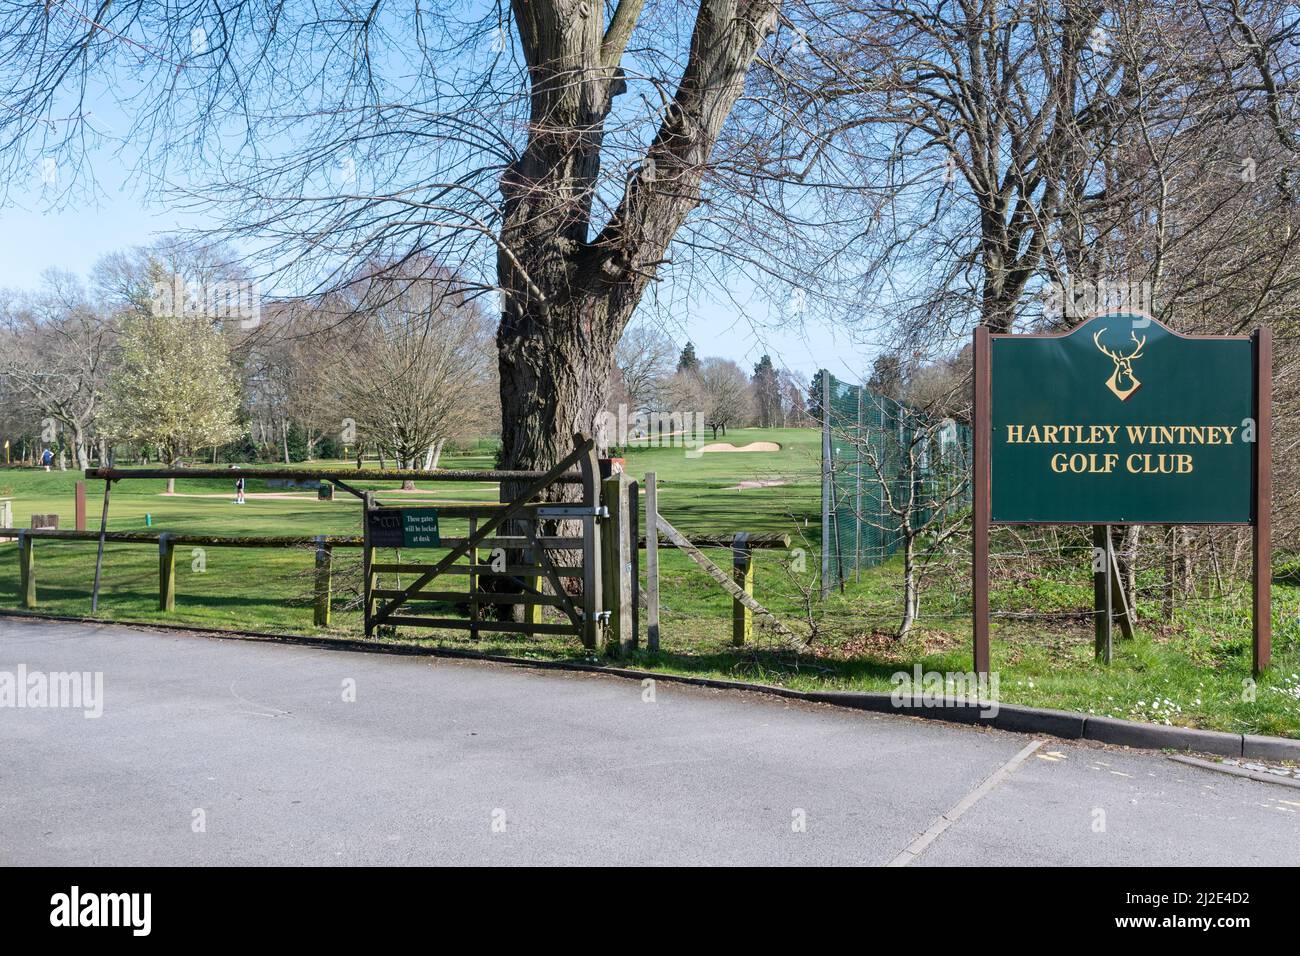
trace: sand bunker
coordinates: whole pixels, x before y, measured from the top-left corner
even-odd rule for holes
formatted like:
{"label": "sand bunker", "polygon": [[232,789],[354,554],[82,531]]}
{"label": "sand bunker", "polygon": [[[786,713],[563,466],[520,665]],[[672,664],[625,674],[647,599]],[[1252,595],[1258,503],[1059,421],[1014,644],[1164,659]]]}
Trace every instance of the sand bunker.
{"label": "sand bunker", "polygon": [[[245,494],[246,499],[273,500],[293,500],[298,501],[317,500],[317,494],[313,492],[296,494],[286,493],[250,493]],[[157,496],[166,497],[216,499],[234,499],[236,493],[232,492],[226,493],[201,493],[160,492]]]}
{"label": "sand bunker", "polygon": [[782,450],[779,443],[764,441],[759,441],[750,443],[741,447],[737,447],[731,443],[713,443],[705,445],[697,450],[702,453],[719,452],[773,452]]}
{"label": "sand bunker", "polygon": [[748,480],[740,482],[738,485],[732,486],[724,490],[735,490],[739,491],[743,490],[783,486],[793,484],[793,479],[767,479],[763,480]]}

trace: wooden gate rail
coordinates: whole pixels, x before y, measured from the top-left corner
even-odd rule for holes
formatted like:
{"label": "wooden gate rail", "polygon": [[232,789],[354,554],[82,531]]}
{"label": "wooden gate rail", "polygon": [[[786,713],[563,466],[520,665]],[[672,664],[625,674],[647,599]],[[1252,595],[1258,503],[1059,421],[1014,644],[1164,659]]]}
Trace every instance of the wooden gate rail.
{"label": "wooden gate rail", "polygon": [[[509,578],[534,576],[541,570],[540,566],[530,565],[508,565],[497,571],[489,564],[453,565],[443,570],[440,574],[472,574],[482,578]],[[427,570],[430,565],[404,562],[375,562],[372,566],[372,571],[377,574],[382,573],[398,574],[409,573],[419,574]],[[560,577],[576,578],[583,576],[583,569],[560,566],[556,566],[556,574]]]}
{"label": "wooden gate rail", "polygon": [[361,548],[361,536],[337,535],[303,536],[229,536],[176,532],[99,532],[64,530],[22,530],[18,531],[20,554],[20,586],[23,606],[30,609],[37,607],[34,546],[37,539],[60,541],[101,541],[134,544],[156,544],[159,549],[159,611],[170,612],[175,610],[175,550],[177,546],[197,546],[207,548],[316,548],[316,567],[314,592],[314,623],[325,628],[330,622],[330,600],[332,588],[332,552],[334,548]]}
{"label": "wooden gate rail", "polygon": [[[488,605],[518,604],[520,600],[519,594],[461,591],[421,591],[409,595],[410,599],[429,602],[474,605]],[[565,601],[563,596],[549,595],[537,593],[528,596],[529,603],[547,606],[563,606]],[[380,598],[391,598],[408,595],[407,591],[403,589],[374,588],[371,597]]]}
{"label": "wooden gate rail", "polygon": [[[506,470],[477,471],[467,470],[359,469],[181,468],[156,469],[142,468],[91,468],[84,471],[86,479],[113,481],[125,479],[229,479],[323,481],[384,481],[479,482],[490,483],[532,481],[545,477],[549,472]],[[566,470],[552,478],[547,484],[584,484],[581,471],[570,472]]]}
{"label": "wooden gate rail", "polygon": [[[772,549],[777,550],[786,550],[790,548],[791,539],[789,533],[753,533],[739,532],[730,534],[707,534],[690,536],[689,540],[696,548],[733,550],[742,546],[752,550]],[[643,535],[638,538],[638,547],[643,550],[648,549],[648,538]],[[660,546],[671,542],[670,538],[661,531],[658,536]]]}
{"label": "wooden gate rail", "polygon": [[[361,547],[362,537],[354,535],[292,536],[260,536],[214,535],[180,532],[118,532],[104,533],[105,541],[125,543],[157,543],[165,536],[172,544],[187,545],[204,545],[212,547],[258,548],[307,547],[316,545],[322,539],[332,547]],[[17,529],[16,535],[43,539],[81,541],[98,541],[101,536],[99,532],[56,529]]]}
{"label": "wooden gate rail", "polygon": [[[243,536],[161,531],[157,532],[119,532],[105,532],[105,541],[124,543],[157,543],[164,534],[175,544],[191,544],[215,547],[256,548],[304,547],[314,546],[322,541],[332,547],[362,547],[364,537],[356,535]],[[15,538],[26,534],[34,538],[76,541],[99,541],[100,532],[65,529],[12,529]],[[526,536],[501,536],[490,539],[485,545],[511,548],[528,546],[529,540]],[[581,547],[581,538],[546,537],[539,540],[546,546],[552,548]],[[444,547],[453,547],[470,539],[462,537],[443,537]]]}

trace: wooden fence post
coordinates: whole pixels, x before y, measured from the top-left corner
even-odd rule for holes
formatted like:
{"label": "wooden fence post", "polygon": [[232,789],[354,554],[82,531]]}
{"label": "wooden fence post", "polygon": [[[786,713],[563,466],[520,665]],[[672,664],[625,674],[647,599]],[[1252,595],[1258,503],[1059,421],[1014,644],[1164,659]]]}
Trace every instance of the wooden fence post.
{"label": "wooden fence post", "polygon": [[607,651],[625,654],[632,650],[630,588],[628,577],[630,562],[627,475],[621,471],[602,482],[604,502],[609,514],[605,527],[601,550],[603,604],[611,613],[607,638]]}
{"label": "wooden fence post", "polygon": [[1271,535],[1272,473],[1272,334],[1269,328],[1259,328],[1252,334],[1256,368],[1255,409],[1256,426],[1255,459],[1256,492],[1252,542],[1253,565],[1252,580],[1253,637],[1252,644],[1252,673],[1257,676],[1269,667],[1271,660],[1272,628],[1271,609],[1272,558]]}
{"label": "wooden fence post", "polygon": [[[471,570],[468,575],[467,589],[469,597],[470,625],[469,633],[471,641],[478,641],[480,637],[480,630],[478,626],[481,609],[477,599],[481,591],[478,571]],[[478,546],[473,546],[467,553],[468,565],[472,570],[480,564],[480,554]],[[478,522],[476,518],[470,517],[468,524],[468,531],[471,538],[477,533]]]}
{"label": "wooden fence post", "polygon": [[[600,546],[601,524],[594,514],[600,503],[599,463],[593,446],[578,462],[582,476],[583,504],[594,512],[583,518],[583,544],[582,642],[587,650],[596,650],[599,644],[602,595],[601,573],[603,552]],[[584,436],[576,435],[575,442],[581,441]]]}
{"label": "wooden fence post", "polygon": [[20,530],[18,534],[20,557],[20,580],[24,607],[29,609],[37,607],[34,565],[34,538],[25,530]]}
{"label": "wooden fence post", "polygon": [[991,520],[990,471],[991,425],[990,357],[991,341],[988,325],[980,325],[973,334],[974,395],[973,400],[972,529],[973,661],[973,669],[977,674],[988,675],[991,667],[989,587],[989,541]]}
{"label": "wooden fence post", "polygon": [[617,528],[620,517],[618,497],[618,477],[614,476],[601,481],[601,500],[609,516],[603,522],[603,531],[600,548],[602,607],[611,613],[605,636],[605,652],[616,653],[619,649],[616,617],[618,604],[617,575],[614,571],[616,564]]}
{"label": "wooden fence post", "polygon": [[633,649],[639,648],[640,631],[639,622],[640,584],[640,550],[639,545],[640,521],[639,484],[635,481],[629,481],[627,488],[628,517],[626,538],[629,550],[629,571],[631,640]]}
{"label": "wooden fence post", "polygon": [[1112,661],[1112,618],[1113,596],[1110,568],[1112,560],[1112,550],[1109,525],[1094,525],[1093,530],[1093,544],[1092,555],[1094,586],[1094,608],[1095,658],[1107,664]]}
{"label": "wooden fence post", "polygon": [[[525,619],[528,624],[542,624],[543,604],[525,604]],[[543,585],[544,577],[534,576],[529,580],[532,587],[539,592],[543,591]],[[530,628],[523,632],[530,637],[536,632]]]}
{"label": "wooden fence post", "polygon": [[86,482],[80,481],[75,484],[75,521],[74,528],[78,531],[86,531],[86,514],[87,510],[86,499]]}
{"label": "wooden fence post", "polygon": [[647,472],[645,476],[646,488],[646,544],[647,556],[646,560],[647,574],[647,650],[652,653],[658,653],[660,642],[659,599],[658,517],[656,472]]}
{"label": "wooden fence post", "polygon": [[[753,551],[748,539],[748,532],[736,534],[733,544],[733,579],[738,587],[752,597],[754,589],[753,562]],[[733,597],[733,645],[739,647],[745,646],[752,639],[753,627],[752,611],[739,600]]]}
{"label": "wooden fence post", "polygon": [[822,529],[820,561],[821,572],[819,594],[823,602],[828,598],[830,586],[830,550],[833,545],[831,523],[834,507],[833,495],[834,491],[832,461],[833,450],[831,433],[829,372],[823,368],[820,372],[821,377],[822,447]]}
{"label": "wooden fence post", "polygon": [[373,555],[370,543],[370,513],[373,508],[374,495],[373,491],[366,491],[363,496],[362,529],[363,617],[364,635],[367,639],[372,636],[374,629],[372,609],[373,600],[374,580],[372,569]]}
{"label": "wooden fence post", "polygon": [[[543,623],[542,616],[543,606],[538,603],[525,603],[522,608],[523,614],[523,621],[526,625],[539,624]],[[531,588],[538,593],[543,592],[543,583],[546,579],[542,574],[524,576],[523,580],[526,587]],[[531,515],[528,520],[533,522],[532,527],[538,546],[538,551],[542,550],[540,544],[542,536],[541,522],[537,520],[536,515]],[[542,555],[534,552],[532,548],[524,552],[527,557],[526,564],[534,567],[542,561]],[[528,626],[522,632],[527,636],[532,636],[537,632]]]}
{"label": "wooden fence post", "polygon": [[158,539],[159,551],[159,611],[173,612],[175,608],[175,546],[167,532],[161,532]]}
{"label": "wooden fence post", "polygon": [[318,536],[315,557],[315,585],[314,624],[318,627],[329,627],[331,619],[332,575],[332,548],[327,544],[324,536]]}
{"label": "wooden fence post", "polygon": [[112,479],[105,479],[105,483],[101,519],[101,523],[92,592],[91,613],[97,613],[105,542],[107,529],[107,520],[109,508],[111,488],[113,483]]}

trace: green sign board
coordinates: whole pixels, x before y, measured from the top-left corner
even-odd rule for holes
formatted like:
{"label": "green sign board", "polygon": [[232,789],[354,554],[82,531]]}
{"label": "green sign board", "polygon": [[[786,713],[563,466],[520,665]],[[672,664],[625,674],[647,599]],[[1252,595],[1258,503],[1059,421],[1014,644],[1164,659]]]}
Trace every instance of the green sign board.
{"label": "green sign board", "polygon": [[437,508],[376,508],[367,512],[367,526],[371,546],[379,548],[432,548],[441,546]]}
{"label": "green sign board", "polygon": [[438,518],[438,508],[418,508],[414,509],[402,509],[404,545],[409,548],[432,548],[441,546]]}
{"label": "green sign board", "polygon": [[1060,336],[992,335],[989,354],[990,520],[995,523],[1166,524],[1251,523],[1255,516],[1255,352],[1249,337],[1189,337],[1175,333],[1151,318],[1125,313],[1097,317]]}

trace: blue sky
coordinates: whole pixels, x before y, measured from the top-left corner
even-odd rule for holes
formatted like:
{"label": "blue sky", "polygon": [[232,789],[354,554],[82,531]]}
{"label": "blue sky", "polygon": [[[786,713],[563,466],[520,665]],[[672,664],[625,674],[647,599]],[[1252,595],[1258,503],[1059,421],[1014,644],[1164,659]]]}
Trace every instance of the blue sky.
{"label": "blue sky", "polygon": [[[204,220],[195,214],[148,200],[126,180],[126,169],[114,161],[101,159],[97,171],[101,193],[97,198],[75,197],[61,208],[49,209],[37,170],[30,188],[11,194],[12,204],[0,209],[0,287],[31,290],[38,287],[42,271],[53,266],[86,277],[98,259],[109,252],[148,243],[153,236],[174,229],[204,225]],[[774,329],[768,304],[747,281],[726,289],[719,287],[681,321],[701,356],[717,355],[737,361],[747,369],[766,351],[792,369],[809,376],[819,367],[827,367],[838,376],[851,379],[864,376],[875,350],[870,344],[856,343],[845,330],[818,324],[799,329]],[[674,338],[682,338],[679,329],[669,329]],[[755,321],[750,321],[737,305]]]}
{"label": "blue sky", "polygon": [[[216,215],[209,219],[156,198],[144,188],[149,184],[135,171],[144,143],[121,143],[132,123],[120,104],[140,78],[117,73],[114,82],[92,81],[87,101],[94,128],[104,139],[91,147],[77,187],[63,194],[63,176],[52,187],[47,181],[50,171],[33,157],[28,175],[8,184],[7,200],[0,200],[0,287],[30,290],[39,287],[41,272],[53,266],[86,277],[102,255],[143,244],[168,231],[216,225]],[[665,330],[681,343],[691,338],[699,355],[729,357],[748,369],[767,351],[777,363],[807,376],[824,366],[845,380],[864,378],[876,349],[872,343],[857,342],[845,329],[811,321],[797,329],[779,320],[784,302],[774,309],[751,283],[740,277],[729,288],[697,276],[691,283],[689,297],[662,287],[663,301],[672,303],[673,327]],[[169,183],[152,183],[153,187],[203,187],[202,174],[195,173],[193,182],[183,181],[184,171],[172,166]],[[93,178],[93,191],[81,186]],[[263,288],[265,294],[284,290]],[[477,0],[465,0],[474,9]]]}

